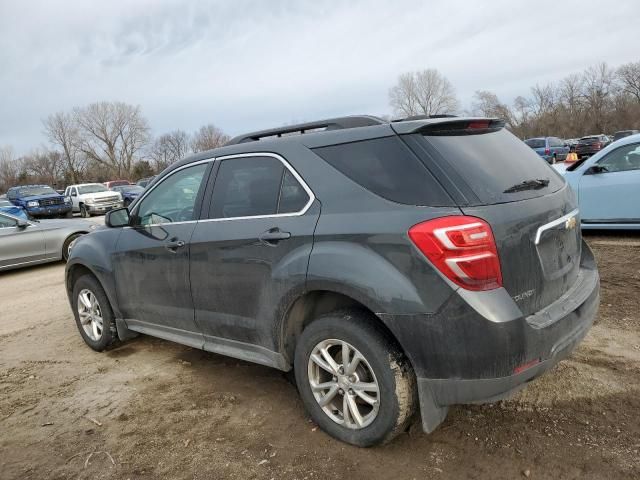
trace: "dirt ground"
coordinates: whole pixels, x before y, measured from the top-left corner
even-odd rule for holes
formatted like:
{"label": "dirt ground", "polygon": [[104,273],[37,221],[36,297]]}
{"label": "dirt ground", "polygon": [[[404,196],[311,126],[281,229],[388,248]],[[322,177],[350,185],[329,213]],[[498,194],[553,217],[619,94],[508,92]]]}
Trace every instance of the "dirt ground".
{"label": "dirt ground", "polygon": [[586,236],[597,254],[602,280],[602,303],[598,323],[572,356],[510,400],[491,405],[454,407],[443,425],[430,436],[422,433],[417,420],[409,431],[387,446],[363,450],[334,441],[312,424],[303,409],[295,388],[281,372],[152,338],[142,336],[108,353],[97,354],[85,346],[76,330],[64,291],[62,263],[0,274],[0,479],[62,478],[291,479],[337,478],[396,479],[522,478],[639,479],[640,470],[640,235],[598,235]]}

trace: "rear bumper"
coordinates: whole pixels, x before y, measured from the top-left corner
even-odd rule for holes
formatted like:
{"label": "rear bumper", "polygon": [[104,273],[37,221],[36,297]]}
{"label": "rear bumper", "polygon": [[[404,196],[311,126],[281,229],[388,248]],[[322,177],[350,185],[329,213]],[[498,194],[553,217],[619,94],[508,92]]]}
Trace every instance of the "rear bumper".
{"label": "rear bumper", "polygon": [[404,316],[400,319],[382,316],[396,336],[411,360],[416,372],[424,431],[433,431],[445,417],[449,405],[492,402],[509,396],[568,356],[586,335],[596,316],[599,303],[599,277],[591,251],[585,243],[579,276],[573,286],[559,299],[544,309],[528,317],[516,314],[517,307],[506,292],[495,291],[483,298],[483,305],[463,301],[456,293],[440,313],[429,316]]}

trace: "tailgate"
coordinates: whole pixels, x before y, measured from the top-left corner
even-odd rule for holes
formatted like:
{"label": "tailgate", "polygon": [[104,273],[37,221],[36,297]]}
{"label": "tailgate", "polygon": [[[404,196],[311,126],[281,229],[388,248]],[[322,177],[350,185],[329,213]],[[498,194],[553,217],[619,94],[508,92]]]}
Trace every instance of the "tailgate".
{"label": "tailgate", "polygon": [[569,188],[565,187],[558,192],[534,199],[511,203],[462,208],[464,214],[482,218],[490,224],[497,242],[503,279],[503,286],[514,299],[524,315],[529,315],[542,309],[558,299],[571,288],[578,276],[581,251],[580,219],[574,198]]}

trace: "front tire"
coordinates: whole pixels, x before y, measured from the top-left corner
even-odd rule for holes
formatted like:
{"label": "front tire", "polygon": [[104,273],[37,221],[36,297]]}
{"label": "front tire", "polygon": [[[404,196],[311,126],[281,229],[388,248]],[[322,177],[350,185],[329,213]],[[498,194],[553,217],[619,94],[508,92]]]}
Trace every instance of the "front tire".
{"label": "front tire", "polygon": [[406,429],[416,409],[417,392],[415,375],[410,364],[402,352],[377,324],[377,320],[362,312],[356,311],[342,311],[330,314],[311,323],[302,333],[297,342],[294,363],[296,382],[304,405],[314,421],[327,433],[337,439],[361,447],[367,447],[388,442]]}
{"label": "front tire", "polygon": [[104,351],[118,340],[114,315],[106,295],[102,287],[94,276],[87,274],[80,277],[75,283],[73,289],[73,310],[77,327],[85,343],[95,351]]}
{"label": "front tire", "polygon": [[81,217],[85,218],[89,218],[90,216],[90,214],[86,206],[84,204],[80,206],[80,211]]}

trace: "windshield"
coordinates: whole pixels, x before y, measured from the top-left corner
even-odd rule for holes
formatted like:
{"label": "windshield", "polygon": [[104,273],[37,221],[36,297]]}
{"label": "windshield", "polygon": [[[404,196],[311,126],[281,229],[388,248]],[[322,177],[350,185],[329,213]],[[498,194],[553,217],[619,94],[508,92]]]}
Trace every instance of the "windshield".
{"label": "windshield", "polygon": [[108,190],[104,185],[98,184],[88,184],[90,185],[79,186],[78,188],[79,194],[85,194],[103,192],[108,191]]}
{"label": "windshield", "polygon": [[534,148],[544,148],[545,146],[545,139],[539,138],[533,138],[535,139],[531,139],[525,140],[525,142],[529,147]]}
{"label": "windshield", "polygon": [[19,196],[23,197],[43,195],[52,194],[57,194],[51,187],[45,186],[34,186],[32,187],[23,187],[19,189]]}

